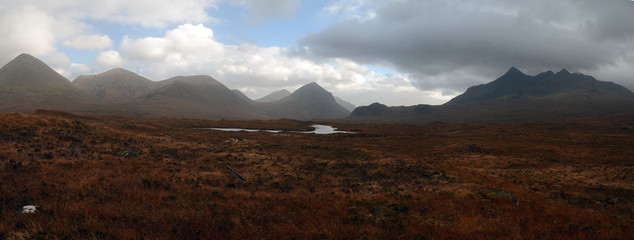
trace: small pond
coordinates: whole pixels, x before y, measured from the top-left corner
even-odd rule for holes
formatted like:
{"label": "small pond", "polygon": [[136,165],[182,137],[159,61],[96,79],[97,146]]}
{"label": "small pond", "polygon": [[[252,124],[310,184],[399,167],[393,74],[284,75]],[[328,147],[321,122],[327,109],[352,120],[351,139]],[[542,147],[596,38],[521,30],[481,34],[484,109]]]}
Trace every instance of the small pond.
{"label": "small pond", "polygon": [[[342,131],[337,131],[336,128],[332,127],[333,126],[315,124],[310,126],[315,129],[311,131],[287,131],[289,132],[304,133],[325,134],[348,133],[352,133],[354,132]],[[285,130],[280,130],[258,129],[253,129],[233,128],[200,128],[203,129],[214,130],[230,132],[237,132],[241,131],[250,132],[256,132],[260,131],[274,133],[279,133],[284,131]]]}

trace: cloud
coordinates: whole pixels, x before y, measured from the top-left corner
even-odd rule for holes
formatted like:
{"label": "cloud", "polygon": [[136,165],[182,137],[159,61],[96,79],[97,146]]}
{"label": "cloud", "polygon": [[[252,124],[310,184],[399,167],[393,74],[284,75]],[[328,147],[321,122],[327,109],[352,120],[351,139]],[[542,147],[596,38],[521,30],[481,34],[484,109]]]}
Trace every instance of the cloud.
{"label": "cloud", "polygon": [[404,0],[379,3],[375,2],[362,5],[352,2],[353,10],[346,10],[346,6],[332,5],[323,11],[339,12],[346,11],[359,12],[363,9],[376,8],[376,16],[369,20],[350,18],[326,27],[320,32],[303,36],[295,50],[301,56],[317,59],[345,58],[363,64],[377,64],[387,66],[410,76],[412,84],[423,90],[447,90],[462,91],[473,84],[491,81],[513,65],[530,73],[553,69],[566,68],[577,71],[592,71],[613,65],[626,54],[634,52],[634,3],[623,1],[516,1],[484,0],[464,2],[460,1],[430,1]]}
{"label": "cloud", "polygon": [[348,20],[353,19],[363,22],[376,18],[376,12],[375,8],[376,3],[364,0],[339,0],[328,5],[323,8],[322,11],[330,15],[336,16],[342,19]]}
{"label": "cloud", "polygon": [[207,57],[218,56],[224,49],[223,45],[214,40],[213,30],[201,24],[194,25],[190,24],[183,24],[174,29],[167,31],[163,38],[149,37],[136,39],[132,39],[125,35],[120,46],[122,52],[128,57],[133,60],[161,62],[169,62],[174,64],[183,63],[194,63],[198,61],[204,61]]}
{"label": "cloud", "polygon": [[169,0],[138,0],[132,1],[126,0],[92,1],[62,0],[56,1],[21,0],[18,4],[25,5],[35,5],[56,16],[66,16],[73,19],[89,19],[110,22],[139,25],[143,27],[156,28],[162,28],[170,24],[188,22],[208,22],[216,20],[206,12],[206,9],[216,7],[216,0],[181,0],[177,1]]}
{"label": "cloud", "polygon": [[35,56],[44,56],[56,52],[55,43],[56,39],[55,32],[52,31],[55,19],[33,6],[27,6],[16,9],[0,9],[0,32],[4,33],[0,41],[0,63],[4,64],[22,53],[30,53]]}
{"label": "cloud", "polygon": [[140,26],[144,28],[162,28],[172,24],[180,24],[184,22],[194,22],[198,23],[215,22],[216,20],[207,13],[206,9],[216,7],[216,0],[184,0],[180,1],[166,0],[145,0],[133,1],[123,0],[101,1],[87,1],[65,0],[54,1],[22,0],[20,1],[4,1],[0,5],[0,31],[4,34],[0,41],[0,65],[5,63],[22,53],[29,53],[37,57],[44,57],[57,51],[57,45],[60,40],[66,40],[63,45],[77,49],[103,49],[112,47],[112,42],[107,35],[99,35],[79,36],[85,31],[91,28],[87,22],[91,21],[106,22]]}
{"label": "cloud", "polygon": [[[230,87],[244,90],[253,97],[259,97],[282,88],[293,89],[307,83],[315,81],[331,91],[339,93],[343,97],[362,92],[377,94],[402,100],[404,96],[427,96],[412,85],[406,76],[386,76],[375,73],[366,67],[349,60],[336,58],[318,62],[289,54],[289,49],[277,47],[259,47],[251,44],[225,45],[215,40],[213,30],[201,24],[184,24],[165,32],[164,37],[132,38],[125,36],[120,46],[121,56],[128,60],[127,66],[139,66],[138,73],[157,80],[179,75],[189,75],[206,74],[217,78]],[[368,104],[373,102],[357,94],[357,99],[347,99],[356,104]],[[411,99],[421,100],[421,97],[416,97]],[[398,79],[400,84],[392,83]]]}
{"label": "cloud", "polygon": [[112,39],[106,35],[100,35],[94,34],[96,35],[83,35],[79,36],[72,40],[68,40],[64,41],[64,46],[73,48],[79,50],[93,49],[97,49],[112,48]]}
{"label": "cloud", "polygon": [[99,66],[109,67],[116,66],[120,66],[124,63],[118,51],[112,50],[107,50],[109,51],[104,51],[99,53],[96,57],[94,61],[95,64]]}
{"label": "cloud", "polygon": [[67,40],[63,42],[64,46],[73,48],[78,50],[93,49],[101,49],[112,48],[113,42],[108,35],[98,35],[82,35],[77,37],[72,40]]}
{"label": "cloud", "polygon": [[238,3],[244,5],[251,15],[254,20],[270,19],[281,18],[289,18],[294,16],[296,10],[301,4],[299,0],[245,0]]}
{"label": "cloud", "polygon": [[60,68],[67,67],[71,64],[70,60],[66,54],[60,52],[56,52],[47,56],[44,60],[45,63],[53,68]]}

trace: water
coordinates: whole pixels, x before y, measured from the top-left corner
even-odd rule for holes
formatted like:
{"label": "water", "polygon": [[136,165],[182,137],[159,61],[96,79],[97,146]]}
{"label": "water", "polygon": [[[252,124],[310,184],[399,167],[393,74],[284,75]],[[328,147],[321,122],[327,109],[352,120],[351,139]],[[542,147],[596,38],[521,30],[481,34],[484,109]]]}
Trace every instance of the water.
{"label": "water", "polygon": [[326,125],[312,125],[310,126],[316,129],[312,131],[304,132],[305,133],[324,134],[347,133],[351,133],[353,132],[343,131],[337,131],[336,128]]}
{"label": "water", "polygon": [[[314,128],[314,130],[312,131],[289,131],[291,132],[304,133],[325,134],[348,133],[352,133],[354,132],[342,131],[337,131],[334,127],[326,125],[315,124],[310,126]],[[233,128],[200,128],[203,129],[216,130],[220,131],[233,132],[245,131],[246,132],[256,132],[261,131],[273,133],[279,133],[283,131],[284,130],[280,130],[258,129],[253,129]]]}

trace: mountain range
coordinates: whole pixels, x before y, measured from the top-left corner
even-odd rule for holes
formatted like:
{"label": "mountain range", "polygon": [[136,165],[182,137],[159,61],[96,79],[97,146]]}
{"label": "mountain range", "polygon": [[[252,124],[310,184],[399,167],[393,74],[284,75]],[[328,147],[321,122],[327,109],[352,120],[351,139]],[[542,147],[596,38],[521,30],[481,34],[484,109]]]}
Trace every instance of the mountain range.
{"label": "mountain range", "polygon": [[0,69],[0,112],[28,112],[38,109],[55,109],[79,113],[101,114],[131,116],[184,118],[225,119],[270,119],[285,118],[301,120],[340,118],[346,117],[350,112],[337,103],[333,95],[315,83],[309,83],[291,94],[265,102],[255,102],[237,90],[231,90],[215,79],[207,75],[189,76],[179,76],[156,82],[124,69],[116,68],[99,74],[78,76],[72,83],[37,58],[27,54],[22,54]]}
{"label": "mountain range", "polygon": [[59,74],[37,58],[23,53],[0,69],[0,112],[30,112],[37,109],[54,109],[77,113],[151,117],[220,119],[272,119],[285,118],[301,120],[324,119],[341,119],[346,121],[367,122],[430,122],[434,121],[455,122],[495,122],[542,121],[566,119],[626,112],[634,112],[634,93],[622,86],[609,82],[598,81],[593,77],[578,73],[571,73],[565,69],[556,73],[549,71],[532,76],[523,73],[513,66],[506,73],[494,81],[469,88],[462,94],[441,105],[424,105],[389,107],[379,103],[358,107],[334,96],[316,83],[309,83],[292,92],[283,89],[256,100],[252,100],[238,90],[232,90],[210,76],[179,76],[160,81],[153,81],[125,69],[117,68],[99,74],[79,76],[72,82]]}
{"label": "mountain range", "polygon": [[592,77],[578,73],[571,73],[565,69],[556,73],[549,71],[532,76],[523,73],[515,67],[511,67],[504,75],[489,83],[471,87],[464,93],[454,98],[442,105],[421,105],[402,107],[390,107],[377,103],[355,109],[347,119],[355,121],[397,121],[420,122],[442,121],[449,122],[515,122],[561,120],[582,117],[634,111],[634,93],[622,86],[609,82],[599,81]]}

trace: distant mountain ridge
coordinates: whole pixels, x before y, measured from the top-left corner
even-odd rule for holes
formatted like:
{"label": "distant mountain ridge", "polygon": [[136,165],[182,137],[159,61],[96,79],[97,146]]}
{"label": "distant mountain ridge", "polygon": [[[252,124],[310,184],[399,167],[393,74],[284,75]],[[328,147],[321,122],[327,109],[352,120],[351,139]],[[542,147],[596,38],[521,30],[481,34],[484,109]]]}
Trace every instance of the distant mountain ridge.
{"label": "distant mountain ridge", "polygon": [[599,81],[591,76],[570,72],[564,69],[556,73],[548,71],[532,76],[526,75],[513,66],[502,76],[491,82],[468,88],[464,93],[439,106],[421,104],[413,106],[389,107],[380,103],[354,108],[337,98],[314,82],[304,85],[292,93],[285,90],[270,95],[262,102],[254,101],[238,91],[230,89],[212,77],[204,75],[174,77],[161,81],[155,82],[127,70],[118,68],[98,74],[80,76],[72,83],[38,59],[28,54],[22,54],[0,69],[0,112],[29,112],[39,109],[52,109],[78,113],[179,118],[230,119],[268,119],[285,118],[302,120],[325,119],[345,119],[351,121],[387,122],[391,121],[416,122],[446,121],[451,122],[498,122],[555,120],[634,111],[634,93],[624,87],[614,83]]}
{"label": "distant mountain ridge", "polygon": [[245,100],[216,80],[208,76],[201,75],[197,76],[185,76],[170,78],[164,86],[154,90],[147,94],[132,100],[128,105],[138,109],[160,109],[160,111],[139,111],[146,112],[146,116],[156,116],[163,117],[182,116],[188,118],[205,118],[228,119],[266,119],[271,117],[263,115],[259,109],[250,101]]}
{"label": "distant mountain ridge", "polygon": [[111,103],[120,103],[132,100],[133,98],[143,96],[159,86],[154,86],[154,82],[133,72],[120,68],[116,68],[99,74],[91,75],[82,75],[76,78],[71,84],[88,95],[94,97],[98,102]]}
{"label": "distant mountain ridge", "polygon": [[302,120],[317,119],[326,119],[343,118],[349,115],[350,112],[336,102],[336,101],[332,94],[324,89],[316,83],[312,82],[301,87],[291,94],[279,100],[271,102],[265,102],[259,103],[268,115],[279,116],[285,118],[289,118]]}
{"label": "distant mountain ridge", "polygon": [[423,105],[404,107],[390,107],[377,103],[371,105],[356,108],[347,119],[358,121],[393,121],[426,122],[437,121],[460,122],[497,122],[557,120],[588,116],[634,111],[634,93],[622,86],[609,82],[599,81],[592,77],[578,73],[571,73],[565,69],[555,73],[548,71],[532,76],[526,75],[516,68],[512,66],[505,74],[492,82],[468,88],[466,92],[439,106]]}
{"label": "distant mountain ridge", "polygon": [[289,99],[284,98],[264,104],[253,101],[240,92],[231,90],[214,78],[204,75],[174,77],[156,82],[124,69],[116,68],[99,74],[78,76],[72,83],[38,59],[28,54],[22,54],[0,69],[0,112],[29,112],[40,108],[61,110],[80,113],[157,117],[222,119],[264,119],[287,118],[304,120],[338,118],[344,117],[350,113],[337,104],[332,95],[315,83],[311,83],[288,95]]}
{"label": "distant mountain ridge", "polygon": [[530,76],[523,73],[513,66],[504,75],[494,81],[489,83],[468,88],[466,92],[450,100],[447,104],[461,104],[486,101],[502,98],[534,97],[550,95],[558,93],[574,91],[599,91],[603,93],[626,98],[634,98],[634,94],[627,89],[619,85],[609,82],[598,81],[592,77],[578,73],[571,73],[565,69],[563,69],[555,74],[551,71],[544,72],[534,76]]}
{"label": "distant mountain ridge", "polygon": [[272,102],[280,100],[290,95],[292,93],[285,89],[283,89],[281,90],[275,91],[261,98],[254,100],[257,102]]}

